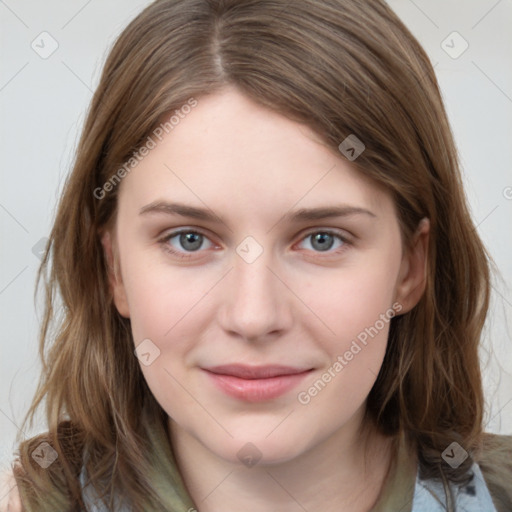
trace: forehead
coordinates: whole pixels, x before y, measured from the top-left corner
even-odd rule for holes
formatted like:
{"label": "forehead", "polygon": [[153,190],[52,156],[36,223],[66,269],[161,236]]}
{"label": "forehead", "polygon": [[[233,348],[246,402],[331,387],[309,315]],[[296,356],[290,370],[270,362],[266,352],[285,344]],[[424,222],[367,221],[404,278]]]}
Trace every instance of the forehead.
{"label": "forehead", "polygon": [[390,199],[383,189],[352,166],[344,156],[325,145],[318,135],[309,127],[291,120],[280,114],[262,107],[231,87],[218,93],[198,98],[194,108],[174,119],[175,125],[159,139],[154,137],[156,145],[121,183],[120,203],[140,208],[156,200],[178,200],[246,215],[274,218],[277,212],[290,209],[294,204],[303,208],[319,206],[323,203],[343,203],[362,207],[382,209],[390,206]]}

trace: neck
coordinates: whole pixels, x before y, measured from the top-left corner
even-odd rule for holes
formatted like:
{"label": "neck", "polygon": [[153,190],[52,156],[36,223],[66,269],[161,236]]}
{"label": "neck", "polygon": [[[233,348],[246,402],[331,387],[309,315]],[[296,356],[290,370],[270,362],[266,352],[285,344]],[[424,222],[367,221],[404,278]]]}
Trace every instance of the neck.
{"label": "neck", "polygon": [[265,512],[278,509],[283,512],[297,512],[307,510],[366,512],[372,508],[378,498],[391,462],[392,452],[392,441],[368,427],[363,434],[360,428],[342,428],[319,444],[288,461],[248,467],[225,460],[208,449],[194,437],[170,420],[170,435],[179,470],[189,493],[196,506],[197,512],[205,512],[250,510],[254,512]]}

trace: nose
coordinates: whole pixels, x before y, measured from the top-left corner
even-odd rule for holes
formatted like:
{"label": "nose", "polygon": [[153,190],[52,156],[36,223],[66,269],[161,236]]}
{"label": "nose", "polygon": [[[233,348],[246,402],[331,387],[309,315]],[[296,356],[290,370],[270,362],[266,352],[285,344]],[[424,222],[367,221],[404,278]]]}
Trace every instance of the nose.
{"label": "nose", "polygon": [[271,260],[270,251],[264,251],[256,260],[249,263],[237,254],[234,254],[233,267],[224,281],[225,297],[219,312],[219,320],[223,329],[231,335],[247,341],[256,342],[268,341],[281,335],[292,326],[291,293],[285,284],[286,280],[279,274]]}

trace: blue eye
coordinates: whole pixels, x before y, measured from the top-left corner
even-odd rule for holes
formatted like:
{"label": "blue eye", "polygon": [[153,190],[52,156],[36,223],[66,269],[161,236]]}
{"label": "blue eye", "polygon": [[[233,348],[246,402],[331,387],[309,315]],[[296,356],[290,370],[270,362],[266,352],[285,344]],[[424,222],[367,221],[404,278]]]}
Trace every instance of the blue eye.
{"label": "blue eye", "polygon": [[[187,253],[197,252],[201,249],[203,242],[208,241],[210,242],[210,246],[212,245],[208,238],[204,235],[198,232],[190,230],[182,230],[171,233],[161,240],[161,242],[167,250],[173,254],[183,258],[191,257]],[[174,244],[172,239],[176,239]]]}
{"label": "blue eye", "polygon": [[336,239],[338,240],[338,244],[334,249],[339,249],[348,243],[345,238],[338,234],[334,232],[330,231],[317,231],[310,233],[303,238],[303,241],[311,240],[310,247],[311,245],[313,251],[318,252],[325,252],[330,251],[336,243]]}

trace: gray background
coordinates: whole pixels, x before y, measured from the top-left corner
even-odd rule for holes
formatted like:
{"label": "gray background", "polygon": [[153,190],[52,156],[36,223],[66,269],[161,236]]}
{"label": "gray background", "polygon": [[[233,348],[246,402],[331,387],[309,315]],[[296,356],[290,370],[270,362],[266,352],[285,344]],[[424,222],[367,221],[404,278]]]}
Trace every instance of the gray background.
{"label": "gray background", "polygon": [[[35,389],[38,375],[37,332],[42,309],[36,309],[33,296],[40,242],[49,232],[58,195],[71,163],[86,109],[98,80],[107,51],[121,30],[149,2],[141,0],[73,1],[0,0],[0,145],[0,313],[1,317],[0,398],[0,469],[7,466],[12,457],[15,435]],[[509,286],[512,276],[512,243],[510,233],[512,214],[512,51],[512,0],[428,0],[392,0],[388,2],[426,49],[436,70],[461,157],[467,194],[478,230],[496,263],[498,274],[493,284],[492,312],[487,322],[482,353],[487,403],[486,429],[491,432],[512,434],[512,349],[510,328],[512,297]],[[45,429],[40,419],[35,429],[23,432],[27,436]],[[42,59],[39,53],[49,52],[54,44],[59,46],[52,55]],[[457,56],[465,46],[469,45],[465,52]]]}

